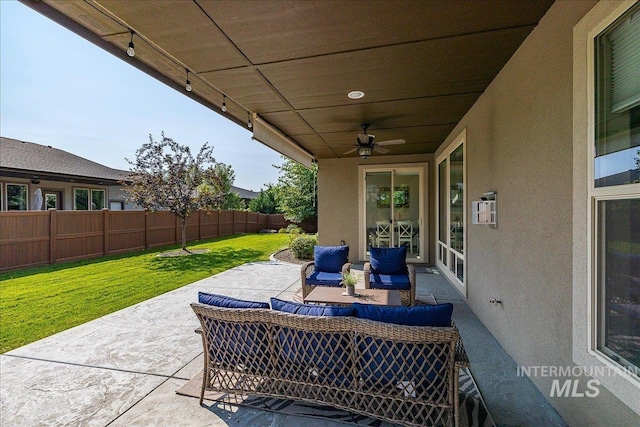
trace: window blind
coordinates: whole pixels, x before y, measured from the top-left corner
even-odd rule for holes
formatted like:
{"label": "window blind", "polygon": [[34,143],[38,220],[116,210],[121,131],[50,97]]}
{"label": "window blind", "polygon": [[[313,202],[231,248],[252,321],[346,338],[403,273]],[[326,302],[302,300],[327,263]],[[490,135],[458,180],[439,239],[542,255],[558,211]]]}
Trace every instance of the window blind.
{"label": "window blind", "polygon": [[636,11],[610,33],[609,38],[611,45],[611,97],[612,101],[611,112],[616,113],[625,111],[636,106],[640,105],[640,9]]}

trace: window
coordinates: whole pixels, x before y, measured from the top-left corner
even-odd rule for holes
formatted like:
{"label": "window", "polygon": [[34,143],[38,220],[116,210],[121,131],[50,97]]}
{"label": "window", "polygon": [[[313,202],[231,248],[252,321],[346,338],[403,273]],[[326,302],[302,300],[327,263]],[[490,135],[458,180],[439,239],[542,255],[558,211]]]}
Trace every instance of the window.
{"label": "window", "polygon": [[640,38],[640,7],[635,7],[596,38],[595,46],[596,66],[596,116],[594,186],[601,187],[640,183],[640,47],[638,46]]}
{"label": "window", "polygon": [[8,210],[28,210],[28,186],[25,184],[7,184],[6,186],[7,200],[6,205]]}
{"label": "window", "polygon": [[462,132],[450,147],[438,158],[438,197],[438,222],[437,263],[448,276],[453,279],[453,283],[465,294],[465,216],[465,144],[466,132]]}
{"label": "window", "polygon": [[45,192],[45,206],[47,210],[50,209],[57,209],[58,207],[58,194],[56,193],[51,193],[47,192],[46,194]]}
{"label": "window", "polygon": [[89,210],[89,189],[82,189],[76,188],[78,189],[74,189],[74,210]]}
{"label": "window", "polygon": [[640,368],[640,234],[640,50],[638,46],[640,39],[640,6],[635,6],[618,19],[595,38],[595,99],[594,170],[591,190],[593,223],[593,248],[596,310],[594,331],[596,350],[615,363],[631,369]]}
{"label": "window", "polygon": [[102,210],[105,206],[105,191],[103,190],[91,190],[91,198],[92,202],[91,206],[91,210]]}

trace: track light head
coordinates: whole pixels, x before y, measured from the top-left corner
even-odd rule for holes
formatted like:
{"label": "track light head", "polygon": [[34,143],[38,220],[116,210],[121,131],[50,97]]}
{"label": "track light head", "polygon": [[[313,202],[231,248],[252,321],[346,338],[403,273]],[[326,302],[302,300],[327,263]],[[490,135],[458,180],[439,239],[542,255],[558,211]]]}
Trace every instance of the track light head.
{"label": "track light head", "polygon": [[221,108],[222,112],[226,112],[227,111],[226,100],[226,95],[223,94],[223,101],[222,106]]}

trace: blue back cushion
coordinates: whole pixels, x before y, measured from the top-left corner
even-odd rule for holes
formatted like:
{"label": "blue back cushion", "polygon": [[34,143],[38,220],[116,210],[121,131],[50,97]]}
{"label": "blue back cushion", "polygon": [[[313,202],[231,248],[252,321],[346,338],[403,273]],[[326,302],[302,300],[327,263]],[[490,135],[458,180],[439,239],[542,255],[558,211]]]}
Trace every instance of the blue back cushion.
{"label": "blue back cushion", "polygon": [[349,246],[346,245],[342,246],[314,246],[314,257],[315,269],[324,272],[341,272],[342,266],[349,261],[348,260]]}
{"label": "blue back cushion", "polygon": [[388,323],[411,326],[423,326],[446,327],[451,326],[451,319],[453,307],[452,303],[447,303],[435,305],[428,305],[409,307],[393,307],[356,303],[351,304],[354,307],[357,317]]}
{"label": "blue back cushion", "polygon": [[[250,323],[240,324],[235,322],[211,319],[205,328],[208,332],[209,354],[214,362],[227,369],[259,374],[268,370],[267,361],[269,357],[269,343],[266,325]],[[230,308],[269,309],[269,304],[264,302],[257,302],[241,300],[221,295],[198,292],[198,299],[200,303],[217,307]]]}
{"label": "blue back cushion", "polygon": [[291,301],[286,301],[275,298],[271,298],[271,307],[273,310],[296,314],[315,316],[355,316],[355,311],[353,307],[333,306],[324,306],[309,304],[304,304]]}
{"label": "blue back cushion", "polygon": [[199,292],[198,295],[198,302],[200,303],[218,307],[233,308],[253,308],[270,309],[269,304],[265,302],[256,302],[237,299],[221,295]]}
{"label": "blue back cushion", "polygon": [[371,271],[377,273],[390,275],[406,273],[407,272],[406,261],[406,255],[407,247],[405,246],[394,248],[382,248],[370,247],[370,259]]}
{"label": "blue back cushion", "polygon": [[[350,349],[349,333],[339,332],[309,332],[302,329],[280,326],[276,326],[278,350],[279,357],[288,362],[280,366],[279,375],[287,379],[322,384],[329,384],[335,387],[349,387],[352,381],[350,352],[343,349]],[[302,314],[312,316],[351,316],[355,313],[353,307],[320,306],[280,300],[276,298],[271,298],[271,305],[273,310],[296,314]]]}
{"label": "blue back cushion", "polygon": [[[380,387],[391,385],[400,386],[400,381],[409,381],[414,393],[425,396],[434,401],[445,401],[447,394],[447,380],[449,374],[446,363],[450,348],[447,343],[403,343],[371,337],[356,337],[356,345],[362,357],[359,361],[361,376],[365,386]],[[410,307],[390,307],[353,303],[357,317],[384,322],[410,326],[423,326],[450,327],[453,307],[451,303]]]}

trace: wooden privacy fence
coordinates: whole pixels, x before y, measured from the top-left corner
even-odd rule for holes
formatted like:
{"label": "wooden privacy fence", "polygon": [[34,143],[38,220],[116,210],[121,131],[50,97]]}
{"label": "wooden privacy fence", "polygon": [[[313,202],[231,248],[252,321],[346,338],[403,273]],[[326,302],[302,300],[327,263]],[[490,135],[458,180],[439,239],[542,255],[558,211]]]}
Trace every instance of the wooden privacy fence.
{"label": "wooden privacy fence", "polygon": [[[46,211],[0,212],[0,271],[75,260],[178,244],[181,242],[181,225],[179,220],[172,212],[118,211],[58,211],[54,209]],[[187,242],[243,233],[256,233],[264,229],[280,229],[290,224],[281,214],[265,214],[243,211],[197,211],[187,219]],[[302,223],[301,227],[308,232],[316,232],[315,225]]]}

